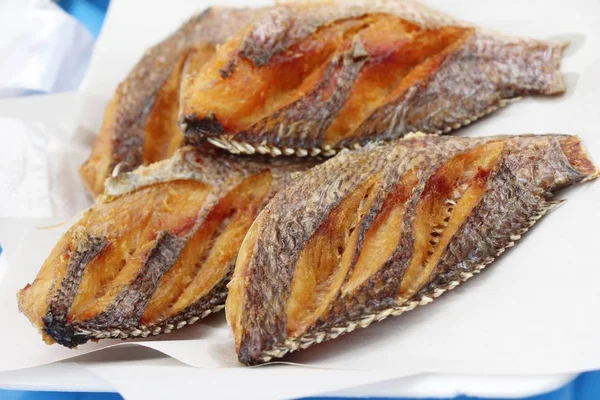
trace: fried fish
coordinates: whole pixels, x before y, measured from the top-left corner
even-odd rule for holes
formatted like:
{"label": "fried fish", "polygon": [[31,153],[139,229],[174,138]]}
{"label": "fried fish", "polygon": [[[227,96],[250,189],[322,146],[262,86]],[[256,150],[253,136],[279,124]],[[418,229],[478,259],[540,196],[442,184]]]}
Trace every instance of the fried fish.
{"label": "fried fish", "polygon": [[235,153],[308,156],[321,154],[332,155],[341,148],[358,148],[371,141],[397,139],[410,132],[445,133],[468,124],[524,95],[539,94],[548,95],[562,93],[565,89],[559,66],[564,44],[511,37],[478,28],[433,10],[413,0],[343,0],[281,5],[268,10],[217,49],[216,54],[182,86],[181,124],[187,143],[201,143],[206,141]]}
{"label": "fried fish", "polygon": [[584,151],[579,138],[565,135],[511,136],[472,138],[416,135],[381,146],[341,154],[303,174],[273,198],[256,219],[243,241],[229,289],[225,312],[232,329],[239,360],[245,364],[258,364],[329,339],[425,304],[470,278],[510,247],[538,220],[558,203],[549,199],[558,188],[595,178],[598,172]]}
{"label": "fried fish", "polygon": [[102,193],[105,180],[118,164],[121,172],[131,171],[140,165],[146,165],[170,157],[181,144],[183,137],[178,127],[179,97],[182,75],[192,76],[215,53],[215,45],[223,42],[242,26],[250,22],[260,10],[220,8],[212,8],[192,18],[167,39],[148,50],[122,83],[118,87],[106,110],[104,121],[89,158],[80,169],[80,174],[87,188],[96,196]]}
{"label": "fried fish", "polygon": [[283,160],[243,160],[227,154],[207,154],[199,149],[183,147],[171,158],[108,180],[104,194],[60,240],[44,263],[34,282],[18,293],[19,308],[42,333],[47,342],[73,347],[95,339],[144,337],[168,332],[193,323],[211,313],[223,309],[227,292],[226,288],[240,244],[255,217],[276,191],[290,181],[292,173],[304,170],[315,163]]}

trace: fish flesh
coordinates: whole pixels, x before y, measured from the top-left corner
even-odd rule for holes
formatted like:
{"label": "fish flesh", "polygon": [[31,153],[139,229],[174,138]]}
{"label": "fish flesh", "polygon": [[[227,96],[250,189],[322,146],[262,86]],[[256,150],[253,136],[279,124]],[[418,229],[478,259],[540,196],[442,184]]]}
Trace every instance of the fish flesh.
{"label": "fish flesh", "polygon": [[208,142],[235,153],[306,156],[311,155],[332,155],[342,148],[358,148],[372,141],[396,139],[410,132],[447,133],[470,123],[524,96],[533,94],[552,95],[564,92],[565,86],[559,67],[565,44],[512,37],[478,28],[431,9],[413,0],[342,0],[283,4],[265,11],[246,27],[225,42],[195,76],[186,79],[181,88],[181,126],[188,144]]}
{"label": "fish flesh", "polygon": [[183,76],[191,76],[211,58],[215,51],[215,46],[223,42],[242,26],[250,22],[260,9],[211,8],[192,18],[168,38],[148,50],[122,83],[118,87],[106,109],[104,121],[89,158],[80,168],[80,174],[87,188],[95,196],[102,193],[105,180],[118,165],[117,173],[130,171],[141,165],[146,165],[170,157],[181,144],[183,137],[178,126],[180,86]]}
{"label": "fish flesh", "polygon": [[88,341],[106,338],[133,338],[166,333],[190,324],[224,307],[228,283],[241,242],[255,217],[272,196],[292,179],[292,175],[314,165],[316,161],[259,159],[243,160],[228,154],[214,154],[198,148],[183,147],[171,158],[107,180],[104,194],[58,242],[44,263],[34,282],[18,293],[19,308],[42,333],[46,342],[75,347]]}
{"label": "fish flesh", "polygon": [[598,174],[577,137],[565,135],[535,135],[465,138],[418,134],[380,146],[372,145],[357,151],[346,151],[303,174],[275,196],[255,220],[242,243],[229,289],[225,312],[232,329],[239,361],[247,365],[263,363],[291,352],[327,340],[428,303],[478,273],[517,241],[537,221],[561,201],[550,200],[556,189],[595,178]]}

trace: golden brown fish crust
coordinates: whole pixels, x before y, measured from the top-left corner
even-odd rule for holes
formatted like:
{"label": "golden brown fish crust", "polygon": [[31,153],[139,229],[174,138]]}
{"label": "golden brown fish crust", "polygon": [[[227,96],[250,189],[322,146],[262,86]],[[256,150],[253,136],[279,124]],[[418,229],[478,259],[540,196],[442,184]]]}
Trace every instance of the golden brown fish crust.
{"label": "golden brown fish crust", "polygon": [[183,72],[191,76],[214,54],[216,45],[222,42],[250,21],[260,10],[217,8],[212,8],[192,18],[167,39],[148,50],[122,83],[118,87],[106,110],[104,121],[89,158],[79,170],[85,185],[95,197],[102,193],[105,179],[112,173],[117,164],[121,172],[131,171],[140,165],[145,165],[170,157],[179,146],[183,138],[178,126],[179,100],[179,90]]}
{"label": "golden brown fish crust", "polygon": [[597,172],[577,137],[563,135],[515,136],[468,138],[417,135],[389,144],[351,152],[346,151],[305,173],[276,195],[251,226],[239,252],[226,305],[227,318],[232,327],[239,360],[245,364],[259,364],[381,320],[427,303],[479,272],[518,240],[531,226],[556,204],[549,199],[558,188],[597,177]]}
{"label": "golden brown fish crust", "polygon": [[340,148],[358,148],[372,141],[398,138],[410,132],[445,133],[468,124],[524,95],[561,93],[565,89],[559,65],[564,44],[503,36],[460,22],[411,0],[370,1],[352,0],[283,5],[268,10],[218,49],[214,57],[182,87],[182,128],[188,143],[201,143],[207,140],[216,146],[238,153],[305,156],[322,154],[332,155]]}
{"label": "golden brown fish crust", "polygon": [[43,265],[34,282],[18,293],[19,308],[42,333],[47,342],[73,347],[91,340],[106,338],[133,338],[166,333],[192,323],[224,307],[226,289],[241,242],[255,217],[272,196],[291,179],[291,174],[309,167],[315,163],[280,160],[243,160],[227,154],[210,154],[203,150],[186,147],[181,149],[171,158],[107,180],[105,193],[59,241]]}

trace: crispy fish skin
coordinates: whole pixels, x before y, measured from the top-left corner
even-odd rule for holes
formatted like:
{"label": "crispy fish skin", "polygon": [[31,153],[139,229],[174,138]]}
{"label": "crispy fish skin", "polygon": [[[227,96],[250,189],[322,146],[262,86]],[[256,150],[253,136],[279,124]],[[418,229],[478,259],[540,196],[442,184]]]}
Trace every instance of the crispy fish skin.
{"label": "crispy fish skin", "polygon": [[292,174],[315,165],[312,161],[258,159],[246,160],[227,154],[218,154],[197,148],[183,147],[169,159],[108,179],[104,194],[58,242],[43,265],[34,282],[18,292],[19,308],[42,333],[46,342],[75,347],[88,341],[106,338],[133,338],[166,333],[190,324],[224,307],[228,283],[239,247],[247,230],[261,209],[275,193],[292,179]]}
{"label": "crispy fish skin", "polygon": [[275,196],[254,222],[243,242],[229,288],[225,314],[232,328],[239,360],[246,365],[259,364],[381,320],[425,304],[473,276],[515,243],[531,226],[558,203],[549,199],[561,187],[595,178],[598,174],[577,137],[564,135],[535,135],[464,138],[418,134],[392,143],[351,152],[346,151],[305,173]]}
{"label": "crispy fish skin", "polygon": [[307,156],[311,154],[333,155],[339,149],[360,147],[371,141],[396,139],[410,132],[447,133],[468,124],[525,95],[562,93],[565,89],[559,66],[564,44],[510,37],[480,29],[430,9],[413,0],[370,1],[353,0],[281,5],[267,11],[218,49],[214,58],[182,87],[182,126],[187,143],[200,143],[206,141],[235,153]]}
{"label": "crispy fish skin", "polygon": [[223,42],[241,27],[250,22],[260,10],[221,8],[211,8],[192,18],[168,38],[148,50],[122,83],[118,87],[106,110],[104,121],[89,158],[80,168],[80,174],[86,186],[95,197],[102,193],[105,180],[118,164],[121,172],[131,171],[140,165],[145,165],[170,157],[179,146],[183,138],[178,126],[179,100],[179,90],[183,72],[191,76],[214,54],[216,45]]}

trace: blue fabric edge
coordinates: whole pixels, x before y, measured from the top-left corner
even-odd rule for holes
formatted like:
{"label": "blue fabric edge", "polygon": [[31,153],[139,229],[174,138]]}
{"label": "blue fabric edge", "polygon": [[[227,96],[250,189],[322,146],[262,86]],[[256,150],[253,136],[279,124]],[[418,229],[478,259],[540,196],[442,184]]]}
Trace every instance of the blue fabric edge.
{"label": "blue fabric edge", "polygon": [[[522,397],[521,400],[595,400],[600,398],[600,371],[594,371],[581,374],[578,377],[568,384],[551,392],[527,397]],[[121,400],[123,397],[116,393],[62,392],[17,391],[0,389],[0,399],[5,400]],[[303,398],[303,400],[347,400],[351,398],[339,397],[322,397],[315,396]],[[447,397],[441,399],[468,400],[482,400],[487,398],[475,397],[462,395],[455,397]],[[416,399],[402,397],[398,398],[388,397],[366,397],[363,399],[384,400],[416,400]],[[440,398],[419,398],[418,400],[439,400]]]}

